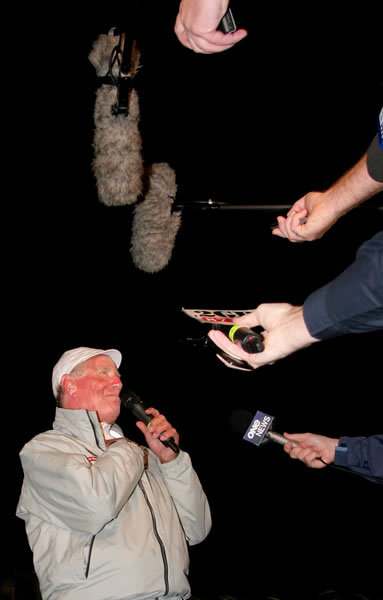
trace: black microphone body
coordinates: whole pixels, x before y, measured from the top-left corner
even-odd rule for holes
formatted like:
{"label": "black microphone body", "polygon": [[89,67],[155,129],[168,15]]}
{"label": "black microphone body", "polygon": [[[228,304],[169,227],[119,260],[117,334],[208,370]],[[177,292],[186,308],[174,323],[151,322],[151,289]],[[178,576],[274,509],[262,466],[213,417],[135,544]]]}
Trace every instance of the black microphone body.
{"label": "black microphone body", "polygon": [[238,325],[231,325],[213,324],[212,328],[223,331],[229,338],[232,342],[241,346],[246,353],[256,353],[264,351],[263,339],[262,335],[247,327]]}
{"label": "black microphone body", "polygon": [[219,30],[225,33],[231,33],[235,32],[237,28],[236,25],[231,9],[229,8],[225,14],[222,18],[217,28]]}
{"label": "black microphone body", "polygon": [[[151,421],[154,417],[146,413],[144,405],[140,398],[132,391],[124,391],[120,396],[122,404],[127,408],[141,421],[147,426],[149,425]],[[173,437],[166,440],[160,440],[165,446],[171,448],[177,455],[180,450]]]}

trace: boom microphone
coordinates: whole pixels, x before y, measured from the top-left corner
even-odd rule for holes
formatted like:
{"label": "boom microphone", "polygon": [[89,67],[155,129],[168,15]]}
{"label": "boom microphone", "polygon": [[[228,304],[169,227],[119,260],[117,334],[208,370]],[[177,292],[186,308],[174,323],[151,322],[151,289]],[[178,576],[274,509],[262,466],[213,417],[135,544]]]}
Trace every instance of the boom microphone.
{"label": "boom microphone", "polygon": [[96,97],[94,112],[95,131],[94,136],[94,156],[92,167],[96,180],[99,200],[107,206],[129,205],[136,204],[134,212],[130,250],[134,264],[142,270],[151,273],[158,272],[167,265],[171,257],[177,232],[180,226],[181,213],[172,211],[172,206],[177,190],[174,170],[166,163],[154,164],[144,170],[141,152],[142,142],[139,127],[140,112],[138,95],[132,83],[139,67],[139,54],[136,48],[136,44],[123,33],[116,37],[112,29],[108,35],[102,34],[94,43],[89,59],[96,69],[100,84]]}
{"label": "boom microphone", "polygon": [[291,440],[280,434],[272,431],[273,417],[261,411],[257,411],[256,415],[252,417],[251,413],[245,410],[235,410],[232,414],[229,421],[231,426],[234,431],[243,435],[243,439],[257,446],[259,446],[267,442],[269,440],[284,445],[288,442],[292,443],[293,448],[297,446],[298,442]]}
{"label": "boom microphone", "polygon": [[[95,131],[94,136],[94,158],[92,165],[97,184],[99,200],[109,206],[123,205],[135,203],[142,192],[142,183],[143,169],[141,153],[142,142],[139,127],[139,119],[140,115],[138,94],[132,87],[132,81],[139,67],[139,54],[136,49],[135,43],[131,43],[130,72],[121,74],[120,68],[125,47],[128,43],[123,33],[119,36],[111,34],[101,34],[94,44],[88,58],[94,67],[101,83],[97,91],[94,112]],[[118,110],[122,99],[124,104],[124,110]]]}
{"label": "boom microphone", "polygon": [[[134,415],[148,427],[151,421],[154,417],[152,415],[148,415],[145,411],[145,408],[140,398],[134,391],[130,390],[124,389],[120,396],[121,402],[124,406],[130,410]],[[165,446],[171,448],[177,455],[180,450],[173,437],[168,438],[170,439],[164,440],[160,440]]]}
{"label": "boom microphone", "polygon": [[148,171],[147,189],[144,200],[136,204],[134,208],[134,216],[132,226],[131,246],[130,250],[134,264],[143,271],[151,273],[158,272],[167,265],[171,257],[177,233],[181,223],[181,212],[172,212],[171,208],[177,191],[175,172],[167,163],[154,163]]}

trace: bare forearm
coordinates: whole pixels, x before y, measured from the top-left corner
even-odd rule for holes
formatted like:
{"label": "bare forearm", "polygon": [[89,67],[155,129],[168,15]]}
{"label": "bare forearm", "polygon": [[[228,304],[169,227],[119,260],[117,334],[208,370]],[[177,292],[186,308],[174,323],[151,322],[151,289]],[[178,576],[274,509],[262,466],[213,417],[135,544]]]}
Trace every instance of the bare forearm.
{"label": "bare forearm", "polygon": [[377,181],[369,175],[367,167],[367,154],[364,154],[360,160],[334,184],[324,193],[328,199],[329,205],[332,204],[336,213],[341,216],[353,208],[359,205],[379,192],[383,190],[383,183]]}
{"label": "bare forearm", "polygon": [[336,223],[339,218],[379,192],[383,190],[383,183],[371,177],[368,170],[366,153],[357,163],[328,189],[321,192],[310,192],[293,204],[286,217],[278,216],[278,227],[273,230],[273,234],[288,239],[293,242],[312,241],[318,239]]}

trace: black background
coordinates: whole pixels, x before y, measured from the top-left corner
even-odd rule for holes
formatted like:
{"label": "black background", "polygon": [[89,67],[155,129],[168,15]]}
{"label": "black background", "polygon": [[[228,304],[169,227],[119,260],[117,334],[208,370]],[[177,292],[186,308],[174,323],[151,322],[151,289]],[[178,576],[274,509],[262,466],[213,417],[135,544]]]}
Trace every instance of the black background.
{"label": "black background", "polygon": [[[23,585],[30,585],[30,558],[22,522],[13,517],[22,479],[17,452],[35,434],[51,427],[55,409],[50,386],[51,370],[64,350],[78,346],[121,349],[123,380],[138,393],[146,404],[160,408],[181,433],[181,446],[189,452],[212,505],[213,529],[206,542],[191,549],[191,581],[195,595],[212,599],[219,593],[258,598],[263,592],[304,599],[330,587],[382,598],[380,554],[375,543],[381,538],[381,486],[332,468],[315,472],[290,459],[277,444],[256,448],[231,431],[228,422],[231,411],[241,407],[253,413],[260,409],[274,416],[276,431],[312,431],[330,436],[367,435],[381,432],[381,333],[348,336],[320,343],[251,374],[225,368],[211,352],[180,343],[187,336],[201,337],[208,330],[182,313],[180,308],[255,308],[260,302],[283,301],[299,304],[313,291],[337,275],[352,261],[359,245],[382,228],[381,193],[342,219],[319,241],[299,245],[271,236],[270,225],[277,215],[274,205],[290,205],[307,191],[326,188],[359,159],[374,135],[382,96],[382,75],[379,36],[380,15],[367,7],[335,13],[330,5],[316,4],[302,10],[238,1],[231,4],[238,23],[249,30],[249,36],[232,50],[216,55],[198,55],[182,47],[173,32],[178,2],[117,3],[111,8],[101,6],[66,4],[64,10],[28,9],[8,27],[9,47],[4,86],[7,102],[3,125],[10,130],[4,179],[9,185],[4,206],[5,351],[12,413],[5,428],[12,438],[8,530],[14,551],[6,554],[3,579],[16,579],[21,599]],[[99,202],[91,169],[94,103],[97,84],[94,70],[87,57],[94,40],[113,26],[129,28],[132,23],[142,55],[142,68],[138,77],[144,164],[166,161],[177,171],[177,201],[215,201],[271,207],[261,211],[184,211],[170,264],[158,274],[143,273],[133,265],[129,249],[133,207],[106,207]],[[119,418],[129,436],[139,439],[128,414]]]}

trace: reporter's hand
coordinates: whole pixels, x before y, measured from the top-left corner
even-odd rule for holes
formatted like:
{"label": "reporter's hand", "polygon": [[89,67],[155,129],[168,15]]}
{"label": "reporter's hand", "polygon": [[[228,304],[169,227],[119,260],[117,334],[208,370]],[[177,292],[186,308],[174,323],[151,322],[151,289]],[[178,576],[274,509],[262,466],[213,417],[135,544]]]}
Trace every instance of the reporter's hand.
{"label": "reporter's hand", "polygon": [[182,0],[179,7],[179,12],[176,19],[174,30],[180,42],[186,47],[198,53],[212,53],[221,52],[230,48],[244,38],[247,34],[246,30],[240,29],[232,33],[225,33],[217,30],[218,25],[228,9],[229,0]]}
{"label": "reporter's hand", "polygon": [[264,339],[264,351],[253,354],[247,353],[238,345],[231,342],[225,334],[218,330],[209,331],[208,336],[218,347],[234,357],[245,361],[254,369],[267,364],[272,364],[276,361],[300,349],[318,341],[309,334],[303,319],[303,307],[298,307],[285,303],[260,304],[253,312],[234,319],[234,323],[250,327],[262,326],[262,335]]}
{"label": "reporter's hand", "polygon": [[332,227],[341,215],[334,210],[334,205],[330,202],[327,192],[310,192],[292,205],[285,218],[282,216],[277,216],[278,227],[272,230],[272,234],[281,237],[286,238],[293,242],[298,242],[311,241],[319,239]]}
{"label": "reporter's hand", "polygon": [[329,438],[325,436],[309,433],[299,434],[295,434],[284,433],[285,437],[298,442],[298,446],[293,447],[291,442],[287,442],[284,446],[284,451],[288,453],[291,458],[300,460],[305,463],[308,467],[320,469],[333,462],[334,461],[335,449],[338,445],[339,439]]}
{"label": "reporter's hand", "polygon": [[367,153],[365,153],[359,161],[326,191],[322,192],[310,192],[294,204],[289,211],[286,218],[282,216],[278,216],[278,227],[271,232],[275,235],[286,238],[293,242],[301,242],[319,239],[342,216],[376,194],[383,190],[383,182],[375,180],[370,176],[367,164]]}
{"label": "reporter's hand", "polygon": [[178,446],[179,440],[179,435],[175,428],[168,422],[164,415],[160,414],[158,410],[153,408],[148,408],[144,411],[149,415],[153,415],[153,418],[147,426],[142,421],[138,421],[136,425],[144,435],[149,448],[156,454],[162,463],[169,462],[175,459],[177,455],[172,449],[165,446],[162,442],[172,437]]}

